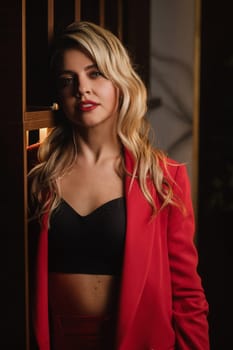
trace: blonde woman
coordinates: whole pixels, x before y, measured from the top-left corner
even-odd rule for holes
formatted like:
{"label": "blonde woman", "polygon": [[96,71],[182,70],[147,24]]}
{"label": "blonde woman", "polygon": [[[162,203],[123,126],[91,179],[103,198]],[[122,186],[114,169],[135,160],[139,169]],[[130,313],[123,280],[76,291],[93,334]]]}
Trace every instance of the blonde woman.
{"label": "blonde woman", "polygon": [[57,125],[40,145],[33,145],[28,149],[29,164],[34,164],[29,174],[30,215],[29,238],[36,241],[32,256],[34,263],[32,287],[32,322],[37,345],[40,350],[95,350],[99,349],[136,350],[154,349],[209,350],[207,314],[208,306],[197,269],[198,257],[193,240],[194,232],[194,223],[189,181],[185,166],[170,159],[160,150],[152,148],[149,138],[150,128],[145,116],[147,96],[145,86],[133,68],[126,50],[118,39],[109,31],[89,22],[79,22],[70,24],[54,45],[51,61],[51,70],[59,108],[56,113]]}

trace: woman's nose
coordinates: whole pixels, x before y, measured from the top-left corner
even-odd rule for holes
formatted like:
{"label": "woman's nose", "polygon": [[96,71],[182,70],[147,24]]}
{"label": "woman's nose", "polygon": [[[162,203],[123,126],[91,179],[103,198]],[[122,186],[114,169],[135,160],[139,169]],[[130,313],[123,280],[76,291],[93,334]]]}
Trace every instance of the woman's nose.
{"label": "woman's nose", "polygon": [[82,97],[82,96],[91,92],[91,89],[90,84],[86,78],[80,78],[78,83],[77,86],[78,84],[76,91],[76,95],[80,97]]}

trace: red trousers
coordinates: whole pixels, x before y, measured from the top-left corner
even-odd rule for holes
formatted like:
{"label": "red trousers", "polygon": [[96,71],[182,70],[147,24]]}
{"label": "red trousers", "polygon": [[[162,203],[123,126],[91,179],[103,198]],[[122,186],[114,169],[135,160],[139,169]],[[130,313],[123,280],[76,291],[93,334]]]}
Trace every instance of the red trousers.
{"label": "red trousers", "polygon": [[114,350],[114,337],[115,323],[111,317],[98,317],[74,315],[56,315],[52,314],[51,317],[51,349],[54,350]]}

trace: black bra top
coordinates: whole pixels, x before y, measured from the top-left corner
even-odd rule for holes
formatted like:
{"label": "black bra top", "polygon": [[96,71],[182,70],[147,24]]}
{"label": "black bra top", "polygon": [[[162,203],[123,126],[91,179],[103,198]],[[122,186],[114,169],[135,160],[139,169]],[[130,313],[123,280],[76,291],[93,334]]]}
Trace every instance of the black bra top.
{"label": "black bra top", "polygon": [[48,238],[49,272],[77,273],[98,274],[115,275],[120,274],[122,265],[124,248],[126,219],[125,210],[125,201],[123,197],[112,200],[102,205],[86,216],[79,215],[65,200],[62,200],[58,207],[54,210],[51,216]]}

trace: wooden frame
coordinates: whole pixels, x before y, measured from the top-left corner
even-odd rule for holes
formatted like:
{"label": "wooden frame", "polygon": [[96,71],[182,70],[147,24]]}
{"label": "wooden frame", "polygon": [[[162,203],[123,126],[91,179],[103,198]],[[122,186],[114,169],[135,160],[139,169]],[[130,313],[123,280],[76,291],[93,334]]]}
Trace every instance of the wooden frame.
{"label": "wooden frame", "polygon": [[199,173],[198,175],[199,169],[199,116],[200,112],[199,108],[200,104],[200,68],[201,46],[201,0],[195,0],[195,21],[194,44],[194,91],[193,124],[193,165],[192,188],[192,194],[194,206],[194,210],[196,217],[196,222],[198,222],[197,218],[198,206],[198,183]]}

